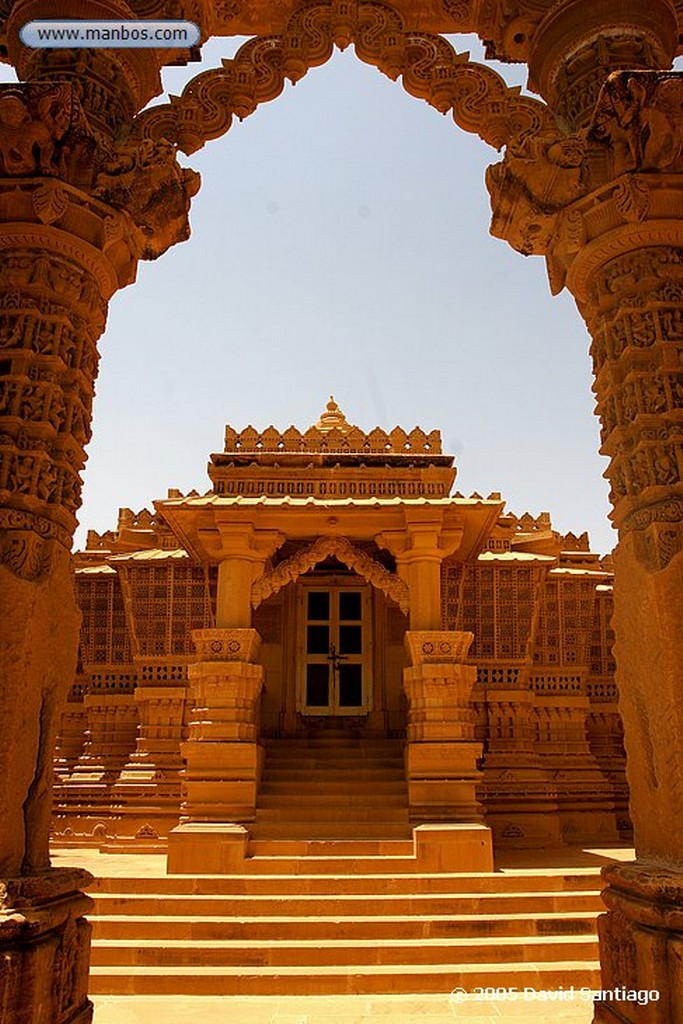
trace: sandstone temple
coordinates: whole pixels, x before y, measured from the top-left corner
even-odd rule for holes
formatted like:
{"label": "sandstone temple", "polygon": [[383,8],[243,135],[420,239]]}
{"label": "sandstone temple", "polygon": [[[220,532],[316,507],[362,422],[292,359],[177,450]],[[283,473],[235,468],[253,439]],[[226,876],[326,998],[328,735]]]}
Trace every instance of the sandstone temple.
{"label": "sandstone temple", "polygon": [[[89,534],[86,550],[76,555],[77,598],[83,613],[79,665],[63,719],[56,757],[55,840],[126,850],[169,848],[170,868],[199,872],[223,869],[221,823],[241,826],[244,839],[410,838],[416,824],[461,821],[490,825],[496,846],[556,847],[566,843],[611,843],[630,834],[625,762],[611,648],[612,572],[610,560],[590,552],[587,536],[553,532],[549,516],[506,515],[500,495],[451,495],[456,472],[436,430],[360,431],[331,399],[317,424],[303,432],[226,428],[224,451],[210,456],[211,491],[183,496],[173,490],[150,511],[120,510],[116,531]],[[355,766],[370,742],[375,759],[400,753],[406,761],[385,801],[378,805],[362,802],[363,785],[354,774],[337,797],[324,789],[325,774],[345,754]],[[283,751],[309,750],[315,741],[321,765],[290,794],[275,787]],[[199,850],[201,823],[209,823],[210,848]],[[217,642],[216,624],[230,623]]]}
{"label": "sandstone temple", "polygon": [[[657,991],[650,1004],[600,997],[593,1008],[595,1024],[683,1024],[683,563],[681,422],[683,322],[683,79],[673,65],[683,53],[683,4],[676,0],[0,0],[0,58],[18,77],[0,92],[0,1024],[90,1024],[93,986],[103,991],[102,945],[90,952],[91,875],[83,867],[51,866],[50,839],[142,850],[168,844],[168,865],[145,947],[130,935],[104,973],[132,987],[131,948],[143,959],[135,984],[148,987],[170,972],[153,964],[165,906],[210,883],[196,871],[215,872],[213,897],[253,909],[256,890],[286,868],[294,907],[325,891],[312,875],[359,857],[353,895],[327,889],[332,908],[362,900],[376,909],[398,899],[430,908],[429,929],[456,903],[476,918],[486,895],[526,909],[523,955],[550,986],[565,977],[552,959],[561,945],[564,966],[582,938],[543,945],[549,906],[571,905],[575,928],[597,907],[585,894],[508,891],[520,882],[492,872],[492,850],[618,840],[633,826],[635,860],[604,865],[598,960],[586,983],[612,992]],[[190,208],[201,178],[182,162],[347,47],[414,97],[425,101],[498,155],[486,171],[492,234],[524,256],[543,256],[552,293],[570,292],[589,332],[596,404],[617,543],[611,564],[589,552],[585,537],[558,537],[547,520],[506,515],[500,498],[451,495],[454,468],[434,432],[357,432],[333,405],[309,431],[227,431],[224,451],[212,457],[208,496],[171,494],[150,513],[122,512],[117,528],[72,557],[102,336],[112,296],[135,282],[140,261],[157,259],[190,236]],[[189,18],[199,27],[199,44],[178,49],[23,45],[26,22],[57,16],[75,21]],[[181,93],[160,101],[162,67],[191,64],[211,37],[245,37],[234,57],[191,77]],[[501,976],[495,963],[462,964],[466,943],[452,936],[461,982]],[[527,90],[507,85],[491,61],[527,67]],[[413,971],[440,992],[454,985],[451,960],[436,971]],[[456,48],[458,35],[475,32],[486,48],[481,63]],[[244,964],[221,967],[223,984],[238,992],[249,976]],[[145,894],[111,891],[108,905],[141,907]],[[121,933],[122,921],[101,921],[108,893],[99,892],[99,934]],[[308,922],[309,948],[319,950],[329,922]],[[282,922],[256,922],[262,936],[284,943]],[[362,799],[343,798],[345,770],[355,771]],[[327,842],[349,844],[346,858],[314,853]],[[370,985],[371,968],[346,960],[357,983]],[[404,924],[418,957],[420,916]],[[380,898],[381,872],[396,886],[414,886]],[[325,796],[313,799],[310,779],[325,772]],[[430,876],[453,888],[415,891]],[[262,878],[240,881],[256,859]],[[314,874],[297,880],[301,855]],[[287,965],[292,984],[311,980]],[[386,936],[386,919],[366,926]]]}

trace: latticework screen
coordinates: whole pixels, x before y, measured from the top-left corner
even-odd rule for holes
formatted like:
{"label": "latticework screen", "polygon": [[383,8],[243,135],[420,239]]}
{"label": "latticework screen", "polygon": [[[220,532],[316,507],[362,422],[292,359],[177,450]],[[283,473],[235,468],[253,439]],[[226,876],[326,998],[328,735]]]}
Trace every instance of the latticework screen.
{"label": "latticework screen", "polygon": [[188,560],[168,559],[157,563],[129,565],[125,569],[138,656],[149,657],[192,654],[194,650],[191,635],[193,629],[210,627],[213,623],[215,598],[215,583],[202,566],[194,565]]}
{"label": "latticework screen", "polygon": [[521,660],[527,656],[540,571],[537,567],[452,563],[445,563],[442,573],[442,607],[444,628],[473,631],[474,639],[470,652],[472,658]]}
{"label": "latticework screen", "polygon": [[82,612],[82,621],[80,637],[82,661],[84,665],[126,664],[131,662],[131,647],[120,581],[116,574],[84,574],[76,576],[76,587],[77,599]]}
{"label": "latticework screen", "polygon": [[568,576],[548,577],[545,583],[539,623],[533,657],[534,663],[547,665],[584,666],[588,664],[597,586],[593,580]]}

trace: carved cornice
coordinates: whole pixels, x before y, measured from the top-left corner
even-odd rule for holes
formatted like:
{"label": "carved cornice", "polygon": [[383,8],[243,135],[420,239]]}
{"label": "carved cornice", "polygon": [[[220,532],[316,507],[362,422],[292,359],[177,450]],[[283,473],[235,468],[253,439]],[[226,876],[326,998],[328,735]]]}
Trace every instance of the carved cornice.
{"label": "carved cornice", "polygon": [[252,607],[256,608],[266,599],[297,579],[327,557],[332,555],[395,601],[405,614],[409,610],[409,596],[407,584],[344,537],[325,536],[320,538],[313,544],[301,550],[269,572],[263,575],[252,583],[251,598]]}

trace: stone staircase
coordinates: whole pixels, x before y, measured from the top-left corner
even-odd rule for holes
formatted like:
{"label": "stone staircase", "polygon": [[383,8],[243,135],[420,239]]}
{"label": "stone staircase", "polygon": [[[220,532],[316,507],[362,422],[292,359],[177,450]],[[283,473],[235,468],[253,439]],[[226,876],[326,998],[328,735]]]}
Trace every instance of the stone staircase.
{"label": "stone staircase", "polygon": [[517,985],[548,989],[599,985],[595,923],[601,909],[599,874],[593,869],[497,872],[492,874],[424,873],[417,868],[409,823],[400,742],[360,740],[328,733],[307,742],[281,740],[270,743],[257,815],[242,874],[229,876],[108,877],[96,883],[91,982],[92,994],[265,995],[307,995],[383,993],[448,993],[457,987]]}
{"label": "stone staircase", "polygon": [[289,839],[374,838],[410,840],[412,834],[408,813],[408,800],[403,759],[404,741],[382,738],[365,738],[343,729],[320,728],[304,738],[286,738],[269,740],[266,747],[266,760],[258,797],[255,823],[248,828],[253,840],[285,838]]}
{"label": "stone staircase", "polygon": [[250,875],[226,877],[102,878],[95,892],[94,932],[90,991],[94,994],[276,995],[450,992],[455,987],[518,985],[547,989],[570,985],[599,987],[595,922],[600,909],[599,876],[588,868],[572,873],[465,875],[367,874],[355,856],[350,855],[343,870],[333,849],[328,874],[311,873],[305,856],[280,857],[281,874],[270,874],[272,858],[254,856]]}

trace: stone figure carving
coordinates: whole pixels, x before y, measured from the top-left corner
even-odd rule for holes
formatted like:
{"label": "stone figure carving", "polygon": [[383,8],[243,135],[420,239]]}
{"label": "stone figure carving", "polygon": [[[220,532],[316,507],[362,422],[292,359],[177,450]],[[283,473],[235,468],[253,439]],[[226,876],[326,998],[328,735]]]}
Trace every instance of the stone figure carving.
{"label": "stone figure carving", "polygon": [[683,82],[679,75],[648,72],[615,72],[608,79],[603,88],[591,129],[592,136],[611,147],[615,174],[636,170],[647,171],[680,171],[683,166]]}
{"label": "stone figure carving", "polygon": [[38,176],[57,177],[74,184],[88,184],[95,143],[72,87],[69,83],[53,84],[46,85],[10,86],[0,87],[0,177]]}
{"label": "stone figure carving", "polygon": [[39,120],[34,119],[22,97],[11,92],[0,96],[0,172],[8,177],[33,175],[37,172],[41,174],[55,174],[56,170],[52,163],[54,148],[54,142],[46,126]]}
{"label": "stone figure carving", "polygon": [[142,259],[155,259],[174,244],[189,237],[188,210],[190,201],[200,188],[200,175],[196,172],[179,166],[176,159],[176,147],[165,140],[144,139],[135,143],[127,143],[115,150],[103,160],[95,182],[95,196],[115,208],[127,211],[139,230],[137,245]]}

